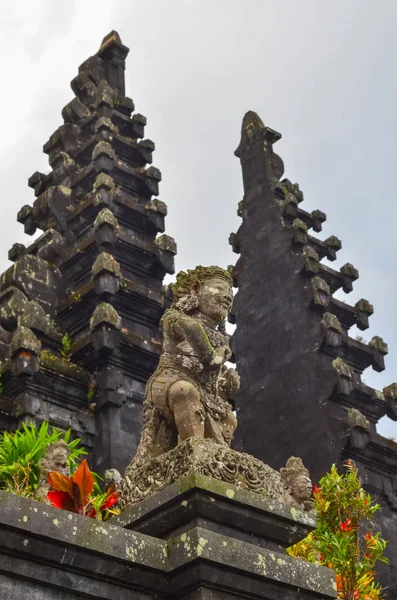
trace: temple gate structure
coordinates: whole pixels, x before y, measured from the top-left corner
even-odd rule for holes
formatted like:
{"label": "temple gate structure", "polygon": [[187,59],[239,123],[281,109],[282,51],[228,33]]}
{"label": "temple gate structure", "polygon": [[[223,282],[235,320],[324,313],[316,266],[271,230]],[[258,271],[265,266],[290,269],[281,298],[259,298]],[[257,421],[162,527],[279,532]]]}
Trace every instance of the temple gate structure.
{"label": "temple gate structure", "polygon": [[[164,275],[174,273],[175,241],[165,233],[166,204],[158,198],[161,172],[151,164],[155,143],[144,138],[145,117],[134,111],[134,102],[126,95],[124,73],[128,49],[114,30],[103,41],[98,52],[83,63],[71,84],[74,97],[62,111],[63,122],[44,146],[52,170],[47,174],[36,172],[28,179],[36,199],[17,213],[27,235],[43,231],[28,247],[15,243],[8,253],[13,265],[0,277],[0,430],[14,430],[24,422],[39,425],[44,420],[83,439],[93,469],[101,473],[110,467],[124,472],[139,444],[146,383],[157,367],[161,351],[160,321],[171,300],[163,285]],[[349,263],[338,272],[322,264],[321,258],[334,259],[341,244],[335,236],[322,243],[307,231],[320,231],[325,215],[320,210],[309,214],[298,205],[304,198],[298,186],[283,179],[283,164],[272,148],[281,135],[263,125],[256,113],[246,113],[237,155],[242,165],[245,195],[238,208],[243,224],[229,240],[240,258],[230,272],[237,290],[231,320],[237,324],[232,347],[242,384],[234,400],[239,424],[230,455],[249,452],[278,472],[292,454],[303,459],[315,482],[335,463],[351,457],[359,466],[367,489],[381,498],[382,512],[378,523],[384,537],[390,540],[391,565],[381,572],[383,585],[395,586],[397,561],[397,445],[376,433],[376,423],[385,413],[397,420],[397,385],[393,384],[380,393],[363,384],[360,377],[365,368],[383,369],[387,345],[375,336],[368,345],[347,336],[351,325],[366,329],[373,307],[364,299],[352,307],[332,297],[337,288],[348,292],[359,273]],[[240,598],[323,600],[336,598],[333,571],[286,556],[284,549],[306,536],[315,526],[314,516],[221,480],[190,473],[128,510],[110,523],[98,523],[0,491],[0,588],[7,599],[66,600],[77,598],[128,599],[233,600]],[[195,436],[183,442],[189,456],[195,455]],[[388,598],[396,598],[392,586]]]}
{"label": "temple gate structure", "polygon": [[397,443],[378,434],[375,425],[385,415],[397,421],[397,384],[393,383],[380,391],[367,386],[360,377],[368,366],[377,371],[385,370],[384,357],[388,351],[387,344],[376,335],[368,343],[349,336],[349,329],[355,325],[361,330],[366,330],[374,307],[364,298],[353,306],[334,297],[336,290],[351,292],[359,271],[348,262],[338,271],[323,263],[323,259],[334,261],[342,242],[334,235],[322,242],[310,232],[320,232],[326,216],[320,209],[309,213],[302,208],[303,194],[298,185],[283,178],[284,163],[272,148],[282,135],[264,125],[256,113],[248,112],[243,119],[241,141],[235,153],[241,163],[245,196],[237,208],[243,221],[237,232],[231,234],[229,241],[239,258],[231,270],[237,288],[231,321],[237,325],[233,342],[237,368],[241,377],[241,387],[235,398],[239,427],[234,446],[254,455],[278,469],[293,452],[304,460],[314,481],[318,481],[333,463],[341,464],[345,459],[353,459],[358,466],[366,489],[378,499],[383,508],[377,524],[385,538],[389,540],[387,553],[392,565],[380,567],[385,585],[395,585],[397,560]]}

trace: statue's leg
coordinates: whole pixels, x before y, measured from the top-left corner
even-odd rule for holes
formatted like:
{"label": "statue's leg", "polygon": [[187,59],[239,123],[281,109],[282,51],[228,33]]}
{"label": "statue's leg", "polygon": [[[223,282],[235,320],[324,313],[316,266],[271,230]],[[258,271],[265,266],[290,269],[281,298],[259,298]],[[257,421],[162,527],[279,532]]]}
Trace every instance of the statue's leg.
{"label": "statue's leg", "polygon": [[191,437],[204,437],[204,426],[203,411],[201,403],[199,390],[192,383],[180,380],[171,385],[168,391],[168,404],[174,416],[176,426],[181,440],[184,440]]}

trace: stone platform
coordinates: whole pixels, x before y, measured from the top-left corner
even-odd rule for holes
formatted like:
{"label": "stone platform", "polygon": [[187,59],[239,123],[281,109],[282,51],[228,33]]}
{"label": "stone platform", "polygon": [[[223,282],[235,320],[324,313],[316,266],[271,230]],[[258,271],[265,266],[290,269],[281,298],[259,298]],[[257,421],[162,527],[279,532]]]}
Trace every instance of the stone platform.
{"label": "stone platform", "polygon": [[74,599],[127,600],[159,599],[176,600],[235,600],[244,598],[268,600],[330,600],[336,597],[333,571],[285,555],[284,548],[305,536],[315,525],[314,517],[282,503],[199,474],[185,478],[163,489],[158,493],[107,522],[99,522],[0,491],[0,587],[2,600],[70,600]]}

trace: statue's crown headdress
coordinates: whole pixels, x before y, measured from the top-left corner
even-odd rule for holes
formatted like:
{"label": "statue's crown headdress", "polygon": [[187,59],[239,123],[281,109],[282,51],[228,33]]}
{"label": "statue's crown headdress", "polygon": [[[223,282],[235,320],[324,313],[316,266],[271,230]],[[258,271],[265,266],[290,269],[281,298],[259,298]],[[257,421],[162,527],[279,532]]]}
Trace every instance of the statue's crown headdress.
{"label": "statue's crown headdress", "polygon": [[208,266],[210,267],[197,266],[195,269],[179,272],[177,276],[176,281],[172,286],[173,301],[176,302],[180,299],[190,294],[197,284],[209,279],[216,278],[224,279],[232,287],[232,277],[228,271],[218,266]]}

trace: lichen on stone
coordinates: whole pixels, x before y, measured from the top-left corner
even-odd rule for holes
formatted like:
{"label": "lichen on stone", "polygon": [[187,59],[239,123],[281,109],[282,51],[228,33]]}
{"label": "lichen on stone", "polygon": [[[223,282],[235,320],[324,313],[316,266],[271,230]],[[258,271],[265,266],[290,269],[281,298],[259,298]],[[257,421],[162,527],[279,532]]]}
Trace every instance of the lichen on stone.
{"label": "lichen on stone", "polygon": [[119,224],[117,219],[110,209],[104,207],[98,214],[94,222],[94,229],[97,230],[103,225],[107,225],[111,226],[114,230],[119,230]]}
{"label": "lichen on stone", "polygon": [[96,259],[92,267],[92,274],[94,278],[102,272],[106,271],[111,273],[117,277],[121,276],[120,266],[116,259],[110,254],[106,252],[102,252]]}

